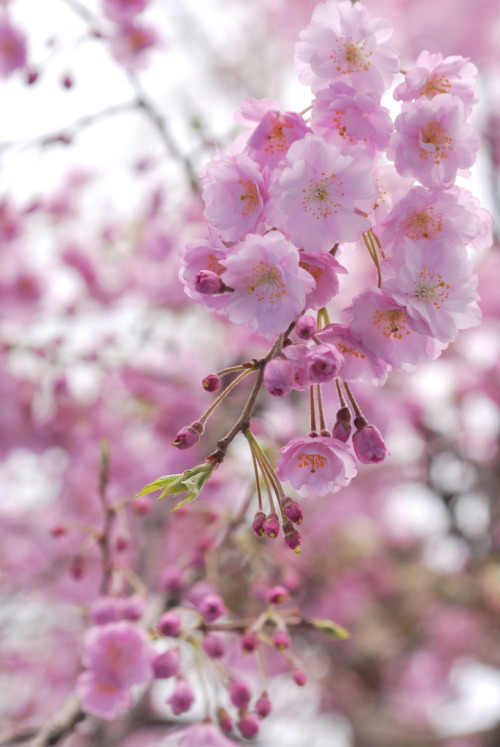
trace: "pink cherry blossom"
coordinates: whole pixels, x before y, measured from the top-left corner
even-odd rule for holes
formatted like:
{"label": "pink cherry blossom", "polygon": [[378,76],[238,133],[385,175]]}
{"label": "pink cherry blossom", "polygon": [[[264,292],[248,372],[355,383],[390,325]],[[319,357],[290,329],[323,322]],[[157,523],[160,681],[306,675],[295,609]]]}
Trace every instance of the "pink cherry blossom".
{"label": "pink cherry blossom", "polygon": [[81,703],[82,709],[86,712],[103,719],[108,720],[112,720],[116,718],[122,710],[130,707],[132,703],[132,698],[128,688],[124,688],[105,680],[101,680],[93,671],[84,671],[78,677],[76,684],[76,693]]}
{"label": "pink cherry blossom", "polygon": [[395,163],[398,172],[404,176],[414,176],[425,186],[434,186],[451,187],[459,170],[466,169],[473,165],[480,142],[471,125],[465,122],[464,109],[462,102],[459,98],[445,94],[437,94],[434,98],[421,100],[415,107],[402,112],[395,120],[395,128],[388,154]]}
{"label": "pink cherry blossom", "polygon": [[376,194],[375,184],[370,171],[371,163],[368,157],[358,150],[347,155],[342,154],[338,146],[327,144],[320,136],[310,134],[292,144],[286,158],[286,166],[278,182],[274,183],[271,188],[272,201],[268,213],[269,221],[287,233],[295,244],[313,254],[326,254],[337,242],[354,241],[370,227],[370,223],[356,208],[365,207],[364,200],[373,200]]}
{"label": "pink cherry blossom", "polygon": [[309,384],[324,383],[339,376],[343,368],[344,362],[343,356],[339,352],[335,346],[327,343],[323,343],[309,348],[304,358],[304,369],[306,378]]}
{"label": "pink cherry blossom", "polygon": [[364,464],[373,464],[382,462],[389,453],[384,441],[380,432],[375,426],[369,425],[365,425],[357,430],[353,436],[353,447],[359,461]]}
{"label": "pink cherry blossom", "polygon": [[303,496],[314,495],[321,496],[347,486],[356,474],[356,468],[355,459],[349,447],[335,438],[319,436],[315,437],[305,436],[296,436],[279,451],[282,455],[279,459],[276,472],[280,480],[288,482]]}
{"label": "pink cherry blossom", "polygon": [[266,166],[273,168],[283,159],[292,143],[311,131],[310,127],[306,124],[302,116],[294,112],[280,112],[279,105],[273,99],[248,99],[241,105],[241,113],[234,118],[244,124],[251,124],[254,128],[248,139],[246,146],[246,152],[252,159],[262,167]]}
{"label": "pink cherry blossom", "polygon": [[301,82],[317,87],[342,78],[359,90],[366,91],[375,91],[381,94],[399,68],[399,62],[396,51],[384,44],[392,33],[383,19],[370,19],[368,12],[361,3],[352,3],[348,0],[340,1],[328,0],[315,7],[310,24],[299,34],[299,41],[296,46],[296,64]]}
{"label": "pink cherry blossom", "polygon": [[333,297],[337,295],[339,291],[339,285],[338,274],[344,274],[348,271],[330,254],[318,255],[303,251],[299,254],[300,260],[299,265],[306,270],[313,278],[315,282],[315,287],[306,295],[306,307],[317,310],[329,303]]}
{"label": "pink cherry blossom", "polygon": [[430,189],[418,186],[409,190],[407,194],[396,203],[381,225],[381,244],[385,251],[395,242],[407,237],[412,240],[446,241],[452,244],[468,245],[479,250],[491,245],[491,231],[492,219],[489,213],[480,207],[479,203],[469,191],[455,186],[446,191],[438,187]]}
{"label": "pink cherry blossom", "polygon": [[371,382],[381,386],[387,378],[387,364],[379,359],[359,340],[354,337],[346,325],[336,324],[330,324],[317,333],[318,339],[336,346],[345,361],[342,371],[342,379],[346,381],[361,381]]}
{"label": "pink cherry blossom", "polygon": [[149,59],[149,52],[160,44],[160,39],[154,27],[144,23],[135,20],[118,25],[111,39],[111,51],[116,60],[125,67],[131,70],[140,70],[147,66]]}
{"label": "pink cherry blossom", "polygon": [[254,231],[257,227],[262,216],[264,203],[267,198],[267,187],[257,165],[249,158],[243,154],[232,156],[220,150],[211,160],[205,170],[203,196],[205,207],[204,216],[219,232],[222,239],[229,242],[235,241]]}
{"label": "pink cherry blossom", "polygon": [[11,25],[8,19],[4,16],[0,21],[0,75],[6,77],[16,70],[25,66],[26,62],[26,38],[23,32]]}
{"label": "pink cherry blossom", "polygon": [[143,11],[148,5],[150,0],[103,0],[103,12],[111,19],[121,23],[129,21],[135,16]]}
{"label": "pink cherry blossom", "polygon": [[152,655],[148,645],[148,639],[145,631],[126,621],[121,621],[90,628],[85,635],[82,657],[82,662],[95,676],[100,681],[112,684],[119,688],[125,688],[135,684],[148,684],[152,677]]}
{"label": "pink cherry blossom", "polygon": [[294,378],[294,371],[293,367],[289,361],[283,358],[274,358],[266,364],[264,371],[264,384],[267,390],[271,395],[280,397],[288,394],[292,389]]}
{"label": "pink cherry blossom", "polygon": [[418,57],[415,67],[411,68],[405,75],[405,80],[395,88],[394,95],[395,100],[408,101],[422,97],[430,99],[439,94],[444,93],[456,96],[462,100],[466,114],[470,113],[474,104],[479,100],[476,88],[477,67],[469,60],[460,56],[452,56],[444,58],[441,53],[431,53],[423,50]]}
{"label": "pink cherry blossom", "polygon": [[314,286],[314,280],[306,271],[299,267],[299,253],[296,247],[278,231],[273,231],[263,236],[250,234],[243,243],[232,249],[230,255],[223,263],[227,269],[223,276],[225,283],[235,291],[230,296],[223,311],[233,323],[247,323],[250,329],[269,338],[276,336],[285,331],[290,324],[304,308],[306,293]]}
{"label": "pink cherry blossom", "polygon": [[390,269],[396,272],[395,276],[383,281],[382,289],[389,293],[394,300],[404,306],[409,316],[409,325],[422,334],[429,334],[444,343],[452,342],[456,337],[458,330],[478,325],[480,317],[476,289],[478,277],[472,274],[472,268],[462,247],[451,247],[444,242],[437,246],[424,241],[414,242],[404,238],[390,264]]}
{"label": "pink cherry blossom", "polygon": [[224,308],[228,297],[224,294],[217,294],[209,295],[200,293],[197,289],[196,277],[200,271],[206,270],[221,275],[225,268],[221,263],[226,257],[228,251],[217,235],[214,229],[209,228],[209,238],[190,241],[180,255],[181,267],[179,273],[180,280],[183,284],[186,294],[194,300],[209,308],[216,310]]}
{"label": "pink cherry blossom", "polygon": [[393,125],[389,110],[381,106],[378,94],[374,92],[360,93],[354,88],[341,81],[318,91],[312,105],[311,121],[314,131],[324,137],[326,141],[345,149],[357,143],[361,144],[371,158],[379,151],[383,151],[388,147],[393,129]]}
{"label": "pink cherry blossom", "polygon": [[351,313],[353,318],[349,325],[351,334],[362,342],[375,356],[384,361],[397,370],[413,370],[416,364],[422,360],[437,358],[441,348],[433,338],[415,331],[411,325],[409,316],[405,308],[384,292],[377,288],[369,288],[356,297],[347,311]]}

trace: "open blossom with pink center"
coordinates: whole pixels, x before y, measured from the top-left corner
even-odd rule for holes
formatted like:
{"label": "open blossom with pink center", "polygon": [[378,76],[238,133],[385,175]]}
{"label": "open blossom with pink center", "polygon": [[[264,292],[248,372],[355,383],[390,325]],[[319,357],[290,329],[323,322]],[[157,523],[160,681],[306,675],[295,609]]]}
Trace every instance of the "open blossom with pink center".
{"label": "open blossom with pink center", "polygon": [[278,462],[276,473],[281,481],[288,482],[303,496],[321,496],[347,486],[356,474],[356,461],[350,448],[336,438],[324,437],[296,436],[284,447],[280,451],[282,455]]}
{"label": "open blossom with pink center", "polygon": [[311,130],[301,115],[294,112],[281,112],[278,103],[271,99],[256,100],[248,98],[242,105],[237,121],[246,124],[251,124],[254,128],[247,142],[246,151],[251,158],[262,167],[266,166],[273,168],[284,158],[291,144],[302,137]]}
{"label": "open blossom with pink center", "polygon": [[345,83],[340,81],[318,91],[312,105],[311,121],[314,131],[324,137],[327,142],[336,144],[345,149],[359,142],[372,158],[378,151],[383,151],[388,147],[393,129],[393,123],[388,109],[381,106],[379,97],[376,92],[360,92]]}
{"label": "open blossom with pink center", "polygon": [[355,209],[366,207],[366,201],[375,199],[376,191],[374,180],[370,172],[371,160],[359,150],[348,155],[342,154],[338,146],[327,144],[320,136],[310,134],[292,144],[286,158],[286,165],[278,182],[274,183],[271,188],[272,199],[268,213],[269,220],[280,229],[285,231],[296,245],[313,254],[328,253],[335,243],[356,241],[370,226],[370,222]]}
{"label": "open blossom with pink center", "polygon": [[307,252],[301,251],[299,256],[300,260],[299,265],[310,273],[315,282],[315,287],[306,295],[306,307],[312,309],[316,310],[326,306],[339,291],[339,285],[338,274],[346,274],[346,269],[330,254],[317,255]]}
{"label": "open blossom with pink center", "polygon": [[154,27],[135,20],[132,22],[128,22],[118,25],[111,40],[111,51],[116,60],[125,67],[131,70],[139,70],[145,68],[149,62],[149,52],[160,44],[160,39]]}
{"label": "open blossom with pink center", "polygon": [[151,0],[103,0],[103,10],[105,15],[109,18],[120,23],[126,22],[131,20],[138,14],[145,10]]}
{"label": "open blossom with pink center", "polygon": [[121,621],[91,628],[85,633],[82,657],[83,663],[95,676],[98,681],[110,683],[119,688],[126,688],[135,684],[148,684],[153,675],[152,660],[152,651],[149,646],[146,632],[127,621]]}
{"label": "open blossom with pink center", "polygon": [[6,17],[0,19],[0,75],[6,77],[16,70],[25,66],[26,62],[26,38],[24,33],[10,24]]}
{"label": "open blossom with pink center", "polygon": [[351,313],[353,318],[349,325],[349,329],[354,338],[359,340],[377,357],[398,370],[411,371],[417,363],[423,360],[436,358],[444,346],[439,344],[433,338],[415,331],[411,324],[411,320],[405,308],[384,292],[377,288],[369,288],[356,297],[351,305],[346,311]]}
{"label": "open blossom with pink center", "polygon": [[462,247],[450,247],[446,241],[437,246],[424,241],[413,242],[405,238],[398,248],[389,264],[389,271],[395,275],[383,280],[382,289],[389,293],[396,302],[404,306],[409,317],[410,326],[422,334],[429,334],[446,344],[455,340],[458,330],[475,326],[480,322],[480,312],[477,302],[477,276],[472,274],[472,267]]}
{"label": "open blossom with pink center", "polygon": [[220,150],[208,163],[204,176],[203,198],[205,205],[204,216],[219,232],[222,239],[229,242],[235,241],[254,231],[261,220],[264,203],[267,198],[267,189],[264,179],[257,165],[249,158],[243,154],[233,156]]}
{"label": "open blossom with pink center", "polygon": [[314,286],[314,280],[305,270],[299,267],[299,253],[296,247],[278,231],[272,231],[263,236],[251,234],[239,246],[233,247],[230,254],[223,263],[227,269],[222,278],[228,287],[234,288],[234,292],[230,294],[223,313],[234,323],[246,323],[253,332],[257,332],[269,338],[276,336],[285,331],[290,324],[304,308],[306,295]]}
{"label": "open blossom with pink center", "polygon": [[98,675],[91,671],[84,671],[78,677],[76,684],[76,693],[80,701],[82,708],[85,712],[106,720],[112,720],[116,718],[122,710],[130,707],[132,703],[132,698],[129,689],[117,686],[117,685],[100,679]]}
{"label": "open blossom with pink center", "polygon": [[217,235],[214,229],[209,228],[209,238],[191,241],[181,254],[181,265],[179,276],[187,295],[194,300],[209,308],[216,310],[220,309],[226,304],[227,296],[223,294],[206,295],[198,292],[196,278],[199,272],[204,270],[215,273],[220,276],[226,268],[220,262],[226,258],[227,252],[226,248]]}
{"label": "open blossom with pink center", "polygon": [[379,19],[370,19],[368,12],[360,3],[352,3],[348,0],[340,1],[329,0],[316,6],[310,23],[300,34],[296,49],[296,64],[300,80],[317,88],[324,85],[325,79],[331,82],[343,78],[358,90],[367,91],[376,91],[381,95],[385,88],[392,80],[393,74],[399,71],[399,61],[396,51],[384,44],[392,33],[385,20]]}
{"label": "open blossom with pink center", "polygon": [[422,51],[417,60],[416,65],[405,74],[405,80],[395,88],[394,95],[395,100],[409,101],[422,97],[430,99],[439,94],[450,94],[456,96],[462,100],[466,114],[469,114],[478,99],[476,88],[477,67],[468,59],[460,56],[452,56],[444,58],[441,53],[431,53],[427,51]]}
{"label": "open blossom with pink center", "polygon": [[467,190],[457,187],[446,190],[438,187],[430,189],[418,186],[409,190],[407,194],[396,203],[381,225],[381,243],[385,251],[394,242],[399,242],[405,237],[415,241],[446,241],[451,244],[469,245],[480,250],[491,245],[491,231],[492,219],[490,214],[480,207],[478,200]]}
{"label": "open blossom with pink center", "polygon": [[347,326],[339,324],[330,324],[317,333],[318,339],[336,346],[345,361],[342,371],[342,380],[349,381],[372,382],[379,386],[383,384],[387,377],[387,364],[379,359],[359,340],[355,339]]}
{"label": "open blossom with pink center", "polygon": [[445,94],[439,94],[430,100],[421,100],[412,108],[402,112],[395,120],[395,131],[392,137],[388,155],[395,163],[396,169],[404,176],[413,176],[425,186],[431,187],[436,186],[451,187],[455,180],[458,170],[468,169],[473,165],[480,142],[479,138],[470,124],[466,123],[463,104],[459,98]]}

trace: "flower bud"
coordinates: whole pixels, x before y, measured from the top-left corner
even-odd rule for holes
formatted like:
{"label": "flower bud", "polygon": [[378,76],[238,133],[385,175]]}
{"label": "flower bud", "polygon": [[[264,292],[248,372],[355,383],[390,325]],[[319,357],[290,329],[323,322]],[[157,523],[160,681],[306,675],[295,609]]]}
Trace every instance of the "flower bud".
{"label": "flower bud", "polygon": [[375,426],[367,425],[356,431],[353,437],[353,444],[354,450],[359,461],[364,464],[372,464],[382,462],[389,453],[380,432]]}
{"label": "flower bud", "polygon": [[259,730],[260,722],[259,718],[256,714],[248,713],[241,717],[237,724],[239,730],[243,737],[249,739],[253,737],[257,734]]}
{"label": "flower bud", "polygon": [[253,520],[252,529],[257,536],[261,537],[265,535],[265,531],[264,526],[266,520],[266,516],[263,511],[257,511]]}
{"label": "flower bud", "polygon": [[309,315],[303,315],[298,318],[296,323],[295,330],[298,337],[304,340],[309,340],[316,334],[317,330],[317,324],[315,318]]}
{"label": "flower bud", "polygon": [[202,385],[205,390],[209,392],[214,392],[219,389],[221,384],[221,380],[219,376],[215,374],[208,374],[202,381]]}
{"label": "flower bud", "polygon": [[225,646],[223,641],[221,637],[217,635],[212,633],[208,633],[205,637],[202,644],[203,648],[207,655],[214,659],[220,658],[224,655],[225,651]]}
{"label": "flower bud", "polygon": [[303,670],[299,669],[295,669],[293,673],[293,678],[297,685],[302,686],[306,684],[307,680],[307,676],[305,672]]}
{"label": "flower bud", "polygon": [[233,680],[230,685],[229,690],[229,696],[232,704],[237,708],[241,710],[247,707],[250,701],[251,695],[250,689],[244,681],[240,680]]}
{"label": "flower bud", "polygon": [[182,427],[178,432],[172,444],[173,445],[182,450],[189,448],[196,444],[199,440],[199,436],[203,433],[204,427],[200,421],[195,421],[189,426]]}
{"label": "flower bud", "polygon": [[267,599],[270,604],[278,604],[286,602],[289,600],[289,591],[284,586],[278,585],[273,587],[268,591],[267,595]]}
{"label": "flower bud", "polygon": [[228,732],[232,731],[233,727],[233,722],[230,715],[225,708],[219,706],[217,713],[217,719],[220,726],[223,730]]}
{"label": "flower bud", "polygon": [[304,369],[307,379],[310,384],[321,384],[334,378],[340,374],[344,365],[344,359],[335,346],[324,343],[321,345],[315,345],[315,347],[308,350],[304,358]]}
{"label": "flower bud", "polygon": [[227,612],[224,602],[220,596],[215,594],[209,594],[200,601],[198,605],[198,609],[203,616],[206,622],[210,623],[216,620]]}
{"label": "flower bud", "polygon": [[173,612],[167,612],[162,614],[158,622],[158,631],[165,636],[174,637],[178,636],[181,629],[181,619],[179,615]]}
{"label": "flower bud", "polygon": [[259,640],[256,634],[252,632],[246,632],[241,639],[241,646],[243,653],[251,653],[256,650],[259,644]]}
{"label": "flower bud", "polygon": [[284,526],[284,539],[287,546],[297,554],[301,553],[300,552],[300,546],[302,539],[300,534],[288,520]]}
{"label": "flower bud", "polygon": [[264,691],[257,701],[255,705],[255,710],[260,718],[265,718],[271,713],[272,707],[267,692]]}
{"label": "flower bud", "polygon": [[264,524],[264,531],[268,538],[275,538],[279,535],[280,525],[277,513],[273,511],[268,514],[265,519]]}
{"label": "flower bud", "polygon": [[115,544],[115,548],[117,552],[123,552],[128,548],[129,544],[129,543],[128,539],[122,536],[120,536],[116,539]]}
{"label": "flower bud", "polygon": [[271,395],[280,397],[286,395],[291,391],[294,380],[294,370],[292,364],[287,360],[283,358],[274,358],[267,363],[264,370],[264,384],[267,390]]}
{"label": "flower bud", "polygon": [[179,715],[189,710],[194,702],[194,694],[189,684],[184,680],[179,680],[177,683],[173,693],[167,701],[171,708],[174,715]]}
{"label": "flower bud", "polygon": [[153,669],[155,678],[164,679],[177,675],[180,663],[180,651],[176,648],[172,648],[156,656],[153,661]]}
{"label": "flower bud", "polygon": [[348,407],[341,407],[336,414],[336,420],[332,430],[334,430],[332,436],[345,443],[346,443],[351,433],[351,414]]}
{"label": "flower bud", "polygon": [[66,534],[67,532],[67,527],[61,524],[55,524],[51,529],[51,533],[53,537],[60,537]]}
{"label": "flower bud", "polygon": [[289,648],[291,643],[290,637],[288,635],[285,631],[277,631],[273,638],[273,644],[276,649],[281,650],[285,650]]}
{"label": "flower bud", "polygon": [[284,513],[288,520],[295,524],[300,525],[303,519],[303,512],[301,506],[290,498],[289,497],[285,497],[282,502]]}
{"label": "flower bud", "polygon": [[200,293],[206,295],[212,295],[220,291],[222,287],[222,281],[220,277],[217,273],[207,270],[201,270],[196,275],[194,281],[195,290]]}

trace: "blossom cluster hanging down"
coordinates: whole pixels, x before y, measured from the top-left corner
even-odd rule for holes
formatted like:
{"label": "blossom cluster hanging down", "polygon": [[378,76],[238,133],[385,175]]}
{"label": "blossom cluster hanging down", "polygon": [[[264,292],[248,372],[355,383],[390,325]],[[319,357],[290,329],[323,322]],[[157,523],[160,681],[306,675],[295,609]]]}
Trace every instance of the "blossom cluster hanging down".
{"label": "blossom cluster hanging down", "polygon": [[[176,434],[174,445],[182,449],[197,443],[210,413],[245,376],[259,370],[255,396],[262,383],[272,396],[285,396],[293,390],[310,390],[311,429],[307,435],[297,435],[283,447],[275,470],[249,429],[254,396],[236,425],[206,462],[187,472],[155,481],[145,491],[163,488],[163,495],[187,491],[185,502],[194,498],[224,456],[230,441],[240,430],[247,438],[254,462],[258,504],[253,530],[260,536],[276,537],[282,527],[286,543],[298,553],[301,538],[296,527],[302,519],[301,507],[283,492],[282,483],[288,483],[301,495],[325,495],[349,484],[359,464],[380,463],[388,452],[379,429],[367,422],[349,387],[353,381],[383,385],[390,370],[411,371],[420,361],[436,359],[461,330],[479,323],[476,283],[467,249],[484,250],[491,241],[491,218],[469,191],[456,184],[456,177],[469,175],[480,143],[469,121],[476,99],[476,67],[466,59],[422,52],[414,68],[402,72],[397,52],[386,43],[391,33],[385,21],[371,18],[361,3],[328,1],[316,6],[310,23],[301,33],[295,51],[299,80],[312,90],[312,105],[302,113],[282,111],[274,99],[246,99],[235,119],[246,128],[227,151],[217,150],[202,176],[207,236],[191,242],[182,254],[180,275],[187,294],[196,302],[268,339],[273,344],[266,358],[206,376],[203,386],[215,392],[226,373],[241,372],[202,417]],[[347,306],[335,303],[346,268],[360,252],[367,252],[373,263],[373,285],[360,288]],[[326,427],[321,388],[329,383],[338,389],[339,407],[333,428]],[[401,101],[401,112],[394,118],[382,101]],[[264,508],[262,493],[268,493],[269,511]]]}

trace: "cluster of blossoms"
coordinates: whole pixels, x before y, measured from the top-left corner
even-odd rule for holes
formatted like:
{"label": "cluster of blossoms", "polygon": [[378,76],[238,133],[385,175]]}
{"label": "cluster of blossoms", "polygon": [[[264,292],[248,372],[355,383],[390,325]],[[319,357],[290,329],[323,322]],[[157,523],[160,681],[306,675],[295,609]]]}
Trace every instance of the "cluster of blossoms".
{"label": "cluster of blossoms", "polygon": [[[467,246],[480,251],[491,243],[491,218],[469,191],[455,184],[456,176],[468,175],[480,143],[468,120],[474,103],[476,67],[466,59],[422,52],[413,69],[401,72],[397,52],[385,43],[391,33],[384,21],[370,18],[362,4],[331,0],[317,6],[295,49],[299,80],[310,86],[314,97],[309,113],[282,112],[272,99],[245,101],[235,119],[248,128],[227,151],[218,151],[207,166],[203,178],[204,214],[209,224],[207,238],[190,242],[182,256],[181,277],[188,295],[198,303],[274,342],[269,355],[254,366],[264,368],[263,383],[273,396],[284,396],[294,390],[310,389],[311,432],[295,437],[285,446],[275,472],[243,421],[240,428],[247,436],[254,460],[260,506],[253,526],[258,535],[276,536],[282,523],[287,544],[298,552],[301,537],[293,525],[302,519],[300,507],[283,493],[281,482],[289,482],[301,495],[324,495],[350,484],[358,464],[382,462],[388,452],[379,431],[364,418],[349,387],[352,381],[382,385],[391,369],[411,372],[420,361],[436,359],[461,330],[479,322],[475,277],[467,253]],[[363,287],[345,308],[326,308],[339,293],[339,274],[345,274],[355,252],[368,251],[376,273],[376,285]],[[340,406],[332,431],[326,428],[320,387],[335,380]],[[174,444],[184,449],[197,441],[207,414],[177,435]],[[403,110],[394,120],[381,102],[390,89]],[[263,512],[258,470],[270,496],[270,514]],[[217,374],[203,382],[210,392],[219,387]],[[281,511],[276,511],[271,493],[275,493]],[[355,430],[350,444],[352,408]],[[208,459],[222,461],[220,451]]]}
{"label": "cluster of blossoms", "polygon": [[239,654],[261,656],[260,649],[268,645],[285,657],[296,685],[303,686],[307,678],[299,661],[291,649],[289,627],[298,625],[328,632],[333,637],[345,637],[345,630],[328,621],[299,617],[296,609],[280,609],[289,599],[288,589],[279,585],[267,589],[267,608],[252,621],[240,622],[227,619],[227,609],[219,594],[202,592],[181,606],[172,608],[162,614],[148,632],[145,623],[146,604],[141,599],[100,596],[89,609],[89,619],[92,624],[84,637],[82,659],[85,669],[78,677],[76,691],[84,711],[110,721],[133,703],[133,689],[143,691],[157,681],[170,680],[169,696],[165,699],[173,715],[178,716],[190,711],[197,699],[194,672],[203,657],[218,663],[213,669],[219,681],[217,691],[223,693],[215,710],[220,732],[213,724],[210,728],[222,739],[223,732],[230,733],[236,728],[243,737],[252,738],[258,733],[261,721],[271,713],[271,704],[264,684],[256,699],[251,685],[223,662],[227,651],[232,649],[233,659],[237,651],[228,639],[238,635]]}
{"label": "cluster of blossoms", "polygon": [[140,17],[143,11],[147,9],[150,0],[102,0],[103,10],[104,15],[114,23],[115,27],[111,37],[111,51],[118,62],[131,69],[138,69],[144,66],[146,53],[158,44],[159,39],[154,27],[143,22]]}

